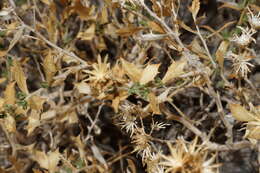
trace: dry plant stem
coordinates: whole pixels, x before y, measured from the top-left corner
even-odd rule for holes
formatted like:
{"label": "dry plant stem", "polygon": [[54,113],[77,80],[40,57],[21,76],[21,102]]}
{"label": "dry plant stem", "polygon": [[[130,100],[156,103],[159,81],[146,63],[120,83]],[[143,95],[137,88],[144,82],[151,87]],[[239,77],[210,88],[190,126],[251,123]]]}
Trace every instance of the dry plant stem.
{"label": "dry plant stem", "polygon": [[260,94],[259,93],[252,82],[246,77],[244,79],[250,86],[254,91],[255,92],[257,97],[260,98]]}
{"label": "dry plant stem", "polygon": [[[205,40],[202,36],[200,32],[200,30],[197,24],[195,24],[197,30],[197,34],[200,38],[207,53],[208,57],[209,57],[212,64],[215,69],[217,66],[213,59],[213,58],[210,53],[207,45]],[[194,22],[196,22],[195,20]]]}
{"label": "dry plant stem", "polygon": [[158,21],[166,30],[169,34],[169,35],[172,39],[177,41],[177,42],[181,47],[184,51],[184,53],[189,54],[190,54],[189,50],[186,48],[180,39],[177,33],[173,32],[173,30],[160,18],[152,11],[148,8],[144,2],[144,0],[140,0],[140,1],[142,5],[148,13]]}
{"label": "dry plant stem", "polygon": [[13,11],[14,14],[21,23],[22,24],[22,28],[25,28],[36,34],[39,38],[47,44],[60,52],[62,52],[62,53],[71,57],[75,59],[83,65],[87,67],[88,66],[87,62],[83,60],[79,57],[77,56],[73,53],[63,49],[53,43],[52,42],[48,40],[42,35],[33,28],[25,24],[21,18],[17,15],[15,11]]}
{"label": "dry plant stem", "polygon": [[74,58],[82,64],[86,66],[86,67],[88,66],[87,62],[83,60],[77,56],[73,53],[69,52],[68,51],[61,48],[48,40],[38,32],[36,30],[29,26],[25,24],[23,24],[25,28],[26,28],[32,32],[34,33],[47,44],[57,50],[65,54],[66,55],[67,55]]}
{"label": "dry plant stem", "polygon": [[92,120],[92,118],[88,115],[87,115],[89,120],[91,121],[91,125],[92,126],[88,127],[88,133],[85,139],[84,138],[84,142],[88,142],[86,141],[91,138],[91,134],[92,130],[95,126],[101,111],[103,106],[104,106],[104,103],[102,103],[99,107],[94,120]]}
{"label": "dry plant stem", "polygon": [[[190,51],[186,48],[180,39],[177,33],[174,32],[167,24],[152,11],[147,7],[143,0],[140,1],[142,5],[150,15],[156,19],[166,30],[169,34],[169,35],[173,40],[177,41],[177,42],[182,49],[184,54],[186,57],[190,57],[191,55]],[[198,27],[197,29],[197,25],[196,24],[197,31],[198,29],[198,34],[201,39],[206,50],[212,64],[214,68],[216,68],[216,64],[213,59],[212,56],[211,56],[204,39],[202,37],[200,33]]]}
{"label": "dry plant stem", "polygon": [[[258,149],[258,165],[260,166],[260,142],[259,140],[257,145]],[[260,167],[259,168],[259,173],[260,171]]]}
{"label": "dry plant stem", "polygon": [[225,119],[225,115],[224,111],[220,97],[219,93],[216,93],[214,89],[211,85],[209,77],[206,74],[205,77],[207,80],[208,92],[209,92],[208,94],[212,95],[212,96],[214,99],[216,103],[219,115],[220,115],[220,118],[226,127],[227,129],[227,134],[226,134],[228,138],[228,143],[231,144],[233,143],[233,130],[232,132],[233,126]]}
{"label": "dry plant stem", "polygon": [[189,129],[190,130],[195,134],[200,137],[209,150],[216,151],[223,151],[234,150],[238,150],[244,148],[250,147],[251,145],[252,144],[248,141],[242,141],[230,144],[223,145],[212,142],[210,142],[206,134],[202,132],[196,127],[184,118],[182,117],[177,116],[173,114],[163,105],[161,109],[161,110],[168,118],[179,122]]}
{"label": "dry plant stem", "polygon": [[[11,145],[12,151],[12,156],[16,156],[17,152],[16,144],[12,141],[16,141],[14,139],[14,134],[10,133],[4,128],[2,128],[3,131],[5,135],[8,140],[9,144]],[[3,127],[4,127],[4,123],[3,125],[2,121],[0,125]]]}
{"label": "dry plant stem", "polygon": [[35,57],[34,55],[33,58],[33,59],[36,65],[42,80],[42,81],[46,81],[42,71],[40,67],[40,65],[36,58]]}

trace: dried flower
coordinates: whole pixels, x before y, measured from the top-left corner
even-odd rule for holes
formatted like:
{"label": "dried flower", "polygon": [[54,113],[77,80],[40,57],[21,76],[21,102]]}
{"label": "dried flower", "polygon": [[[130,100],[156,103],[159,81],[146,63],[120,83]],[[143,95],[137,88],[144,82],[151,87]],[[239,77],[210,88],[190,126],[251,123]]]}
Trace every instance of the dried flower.
{"label": "dried flower", "polygon": [[104,82],[109,79],[110,69],[110,65],[111,64],[107,63],[107,56],[104,61],[104,62],[101,61],[101,57],[99,55],[98,57],[98,63],[94,63],[93,66],[92,64],[93,70],[84,70],[85,73],[90,74],[90,76],[87,81],[90,81],[94,83],[95,86],[98,83]]}
{"label": "dried flower", "polygon": [[145,162],[147,166],[146,172],[147,171],[149,173],[164,173],[164,168],[165,170],[164,166],[160,165],[159,164],[160,160],[161,162],[161,153],[162,153],[160,150],[155,153],[152,153],[150,158],[148,158]]}
{"label": "dried flower", "polygon": [[247,13],[250,25],[254,28],[256,29],[260,29],[260,12],[256,15],[254,15],[252,11],[251,12],[250,8],[248,8],[249,13]]}
{"label": "dried flower", "polygon": [[243,77],[246,77],[248,73],[249,71],[250,73],[250,67],[253,67],[254,65],[248,62],[251,60],[251,57],[248,52],[245,51],[243,54],[235,54],[231,52],[228,53],[227,56],[228,54],[228,59],[231,59],[233,62],[233,66],[235,73]]}
{"label": "dried flower", "polygon": [[252,39],[252,35],[253,35],[257,32],[252,28],[249,29],[248,27],[246,28],[244,28],[240,26],[237,27],[240,29],[241,29],[242,33],[240,36],[236,35],[235,35],[233,39],[230,40],[232,41],[239,45],[239,46],[243,46],[243,47],[248,45],[251,41],[256,42],[256,41],[253,37]]}
{"label": "dried flower", "polygon": [[90,76],[85,81],[89,82],[90,85],[92,90],[93,90],[93,94],[98,96],[98,97],[102,98],[104,97],[104,93],[113,83],[112,79],[111,74],[110,64],[106,62],[108,57],[105,57],[105,59],[103,63],[100,56],[98,56],[97,60],[99,61],[91,66],[94,68],[91,70],[84,70],[83,72],[87,73]]}
{"label": "dried flower", "polygon": [[208,159],[208,154],[206,150],[203,145],[197,145],[197,138],[195,138],[192,142],[188,144],[182,139],[177,140],[176,144],[174,145],[168,143],[168,146],[170,150],[170,155],[161,155],[163,159],[159,164],[165,167],[165,173],[192,173],[196,172],[201,173],[216,173],[215,169],[220,165],[216,164],[213,164],[215,160],[215,156],[212,156],[212,157]]}
{"label": "dried flower", "polygon": [[166,128],[166,126],[170,125],[162,122],[153,122],[151,125],[151,129],[156,130],[158,130]]}
{"label": "dried flower", "polygon": [[135,146],[134,147],[134,152],[138,152],[136,153],[141,154],[142,159],[143,163],[146,159],[148,159],[152,157],[152,150],[150,138],[150,135],[145,133],[145,132],[143,128],[140,128],[136,129],[135,133],[132,138],[132,142]]}
{"label": "dried flower", "polygon": [[126,132],[129,133],[131,138],[132,136],[137,128],[138,128],[137,123],[137,116],[141,114],[141,109],[137,106],[133,104],[129,104],[131,103],[125,101],[120,107],[121,113],[119,114],[121,122],[117,124],[119,125],[123,128],[121,129],[126,129]]}

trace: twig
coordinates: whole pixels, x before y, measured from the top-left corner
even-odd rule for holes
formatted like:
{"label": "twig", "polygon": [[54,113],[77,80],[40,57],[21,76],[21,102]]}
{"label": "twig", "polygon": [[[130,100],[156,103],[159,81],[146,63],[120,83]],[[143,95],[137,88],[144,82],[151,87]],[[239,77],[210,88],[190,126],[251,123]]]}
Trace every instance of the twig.
{"label": "twig", "polygon": [[50,46],[66,55],[67,55],[75,59],[83,65],[87,67],[88,66],[87,62],[83,60],[79,57],[77,56],[73,53],[61,48],[61,47],[58,46],[53,43],[47,39],[41,34],[35,30],[35,29],[28,25],[24,23],[22,19],[17,15],[15,11],[13,11],[14,14],[21,23],[22,24],[22,28],[25,28],[37,35],[40,39]]}
{"label": "twig", "polygon": [[195,134],[200,137],[209,150],[218,151],[219,151],[238,150],[244,148],[250,147],[251,145],[252,144],[248,141],[242,141],[230,144],[223,145],[212,142],[210,142],[206,134],[202,132],[196,127],[187,120],[187,118],[182,118],[184,117],[177,116],[171,113],[171,111],[167,109],[165,105],[164,104],[161,108],[162,113],[164,113],[168,118],[179,122],[184,125],[184,126],[190,130]]}
{"label": "twig", "polygon": [[209,57],[212,64],[215,69],[217,66],[214,60],[213,61],[213,57],[212,57],[207,45],[205,40],[202,36],[200,32],[200,30],[197,24],[195,24],[197,30],[197,34],[200,38],[200,40],[201,40],[206,51],[208,56]]}

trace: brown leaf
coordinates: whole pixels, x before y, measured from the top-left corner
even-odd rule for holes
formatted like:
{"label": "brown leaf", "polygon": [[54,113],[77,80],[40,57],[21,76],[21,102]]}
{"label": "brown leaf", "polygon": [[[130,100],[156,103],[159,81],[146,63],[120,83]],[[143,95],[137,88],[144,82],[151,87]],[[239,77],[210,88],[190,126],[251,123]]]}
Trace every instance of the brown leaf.
{"label": "brown leaf", "polygon": [[86,94],[90,95],[91,93],[91,88],[88,84],[84,82],[79,82],[81,83],[76,83],[75,85],[80,94]]}
{"label": "brown leaf", "polygon": [[82,20],[91,20],[89,19],[95,20],[97,16],[97,13],[95,11],[95,6],[87,7],[82,4],[81,0],[74,0],[74,5],[73,7],[69,9],[70,13],[77,13]]}
{"label": "brown leaf", "polygon": [[116,33],[117,34],[123,37],[131,36],[132,35],[138,32],[143,29],[143,27],[139,27],[130,26],[123,28],[117,30]]}
{"label": "brown leaf", "polygon": [[165,34],[165,31],[164,30],[160,25],[153,21],[149,21],[148,24],[148,25],[153,31],[163,34]]}
{"label": "brown leaf", "polygon": [[14,37],[12,41],[11,41],[9,46],[7,50],[3,51],[0,51],[0,57],[5,56],[15,45],[21,38],[23,33],[24,28],[22,26],[14,35]]}
{"label": "brown leaf", "polygon": [[200,0],[193,0],[192,3],[191,7],[189,7],[189,9],[192,14],[194,21],[196,20],[197,15],[200,8]]}
{"label": "brown leaf", "polygon": [[161,114],[161,112],[159,106],[159,102],[157,98],[153,93],[149,93],[148,98],[148,99],[150,103],[151,104],[149,104],[151,109],[154,114]]}
{"label": "brown leaf", "polygon": [[50,5],[51,4],[49,0],[39,0],[42,2],[47,5]]}
{"label": "brown leaf", "polygon": [[57,165],[59,162],[60,158],[60,154],[58,150],[57,148],[57,150],[53,152],[51,151],[46,154],[46,153],[40,151],[36,151],[34,157],[35,155],[35,161],[37,161],[41,167],[46,169],[50,171],[48,172],[52,172],[54,173],[57,169]]}
{"label": "brown leaf", "polygon": [[0,84],[4,83],[6,80],[6,78],[0,78]]}
{"label": "brown leaf", "polygon": [[187,61],[185,60],[181,60],[177,61],[173,61],[169,68],[168,69],[165,75],[162,80],[163,83],[166,83],[175,78],[181,76],[179,75],[183,74],[184,70],[183,72],[185,66],[187,63]]}
{"label": "brown leaf", "polygon": [[223,69],[224,59],[224,57],[227,51],[229,44],[229,42],[227,41],[222,41],[216,52],[216,59],[218,63],[221,68],[222,69]]}
{"label": "brown leaf", "polygon": [[160,64],[149,64],[151,65],[147,65],[145,69],[143,71],[139,82],[143,85],[153,80],[154,80],[155,77],[158,73],[158,71]]}
{"label": "brown leaf", "polygon": [[5,102],[5,99],[4,99],[0,97],[0,111],[3,111]]}
{"label": "brown leaf", "polygon": [[255,120],[254,115],[245,109],[245,108],[238,104],[234,104],[233,103],[229,104],[229,107],[231,111],[232,116],[237,120],[240,121],[246,122],[250,121],[254,121]]}
{"label": "brown leaf", "polygon": [[77,36],[77,38],[81,39],[82,40],[87,40],[89,41],[93,39],[95,35],[95,33],[96,25],[94,24],[92,24],[88,29],[82,32],[79,32]]}
{"label": "brown leaf", "polygon": [[120,91],[122,92],[119,92],[119,96],[115,97],[112,101],[112,107],[113,107],[115,112],[117,113],[118,111],[119,106],[120,102],[120,101],[125,100],[128,96],[128,92],[124,91]]}
{"label": "brown leaf", "polygon": [[50,50],[44,58],[43,62],[43,66],[46,78],[47,83],[48,81],[49,86],[52,81],[54,76],[57,71],[57,69],[56,65],[54,61],[54,56],[52,52]]}
{"label": "brown leaf", "polygon": [[137,173],[137,170],[135,165],[133,161],[134,160],[128,159],[127,158],[128,167],[131,171],[131,173]]}
{"label": "brown leaf", "polygon": [[43,109],[43,105],[46,100],[46,99],[36,95],[34,95],[30,97],[28,101],[28,103],[31,109],[38,110],[36,111],[41,111]]}
{"label": "brown leaf", "polygon": [[108,21],[108,15],[107,8],[105,7],[103,7],[101,13],[100,20],[100,24],[103,24],[108,23],[109,19]]}
{"label": "brown leaf", "polygon": [[142,74],[142,69],[137,67],[135,64],[131,63],[130,63],[127,61],[123,59],[121,59],[122,65],[122,66],[129,78],[135,82],[139,82]]}
{"label": "brown leaf", "polygon": [[40,115],[38,111],[34,110],[32,110],[29,116],[28,121],[28,126],[27,124],[26,129],[28,133],[29,136],[32,132],[33,132],[36,127],[40,126],[41,122],[40,121]]}
{"label": "brown leaf", "polygon": [[25,94],[29,94],[28,88],[27,87],[26,78],[21,65],[19,61],[14,59],[13,61],[13,65],[11,69],[13,77],[21,91],[25,93]]}
{"label": "brown leaf", "polygon": [[247,125],[245,137],[248,138],[259,140],[260,140],[260,122],[251,122]]}
{"label": "brown leaf", "polygon": [[15,133],[16,131],[16,123],[14,118],[10,115],[6,116],[8,117],[5,117],[3,121],[5,122],[3,124],[6,130],[11,133]]}
{"label": "brown leaf", "polygon": [[12,105],[14,105],[16,101],[16,96],[15,98],[16,93],[15,88],[15,82],[11,82],[13,83],[9,83],[6,88],[4,92],[4,96],[5,104]]}

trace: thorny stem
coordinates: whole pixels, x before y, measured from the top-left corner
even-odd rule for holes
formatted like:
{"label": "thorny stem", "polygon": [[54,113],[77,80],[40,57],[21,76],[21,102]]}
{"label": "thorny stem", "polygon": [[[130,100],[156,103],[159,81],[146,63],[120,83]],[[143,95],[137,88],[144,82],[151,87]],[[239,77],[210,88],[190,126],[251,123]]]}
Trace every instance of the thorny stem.
{"label": "thorny stem", "polygon": [[62,53],[71,57],[75,59],[83,65],[87,67],[88,66],[87,62],[83,60],[79,57],[77,56],[73,53],[61,48],[61,47],[58,46],[53,43],[47,39],[33,28],[30,26],[24,23],[22,19],[17,15],[15,11],[13,11],[14,14],[21,23],[23,28],[25,28],[36,34],[39,38],[47,44],[60,52],[62,52]]}
{"label": "thorny stem", "polygon": [[143,0],[140,1],[142,5],[149,14],[159,22],[160,22],[161,25],[166,29],[168,33],[170,33],[171,38],[177,41],[177,42],[185,52],[189,53],[189,50],[185,47],[180,39],[176,33],[172,31],[172,29],[160,18],[152,11],[150,10],[144,2]]}
{"label": "thorny stem", "polygon": [[230,144],[226,144],[226,145],[219,144],[209,141],[209,140],[206,134],[202,132],[196,127],[192,124],[191,125],[190,121],[185,118],[172,114],[170,110],[163,104],[161,108],[162,113],[164,113],[168,118],[179,122],[184,125],[184,126],[190,130],[195,134],[200,137],[209,150],[216,151],[224,151],[233,150],[237,150],[251,146],[251,143],[248,141],[242,141]]}
{"label": "thorny stem", "polygon": [[[144,2],[144,0],[140,0],[140,1],[142,5],[148,13],[160,23],[166,30],[169,34],[170,37],[177,42],[182,49],[185,56],[190,57],[191,55],[190,51],[186,48],[180,39],[177,33],[173,32],[173,30],[160,18],[152,11],[150,10]],[[198,29],[198,34],[201,39],[206,50],[209,57],[214,68],[216,68],[216,64],[211,56],[204,39],[203,39],[197,26],[196,24],[197,31]]]}
{"label": "thorny stem", "polygon": [[204,47],[206,50],[208,57],[209,57],[212,64],[215,69],[217,67],[215,62],[214,61],[212,56],[211,55],[207,45],[205,39],[203,39],[202,34],[201,36],[200,30],[197,24],[195,24],[197,30],[197,34],[200,38],[202,42]]}
{"label": "thorny stem", "polygon": [[87,62],[83,60],[77,56],[73,53],[63,49],[58,46],[54,44],[48,40],[42,35],[34,29],[31,27],[23,23],[24,27],[26,28],[37,35],[37,36],[50,46],[59,51],[69,56],[74,58],[82,64],[86,66],[88,66]]}
{"label": "thorny stem", "polygon": [[226,127],[227,129],[227,137],[230,137],[228,141],[229,144],[233,143],[233,130],[232,132],[233,126],[225,119],[225,115],[224,111],[220,97],[219,93],[216,93],[213,87],[211,86],[210,81],[210,80],[206,74],[205,77],[207,80],[207,84],[209,91],[209,92],[213,97],[217,106],[218,112],[220,116],[220,118]]}

